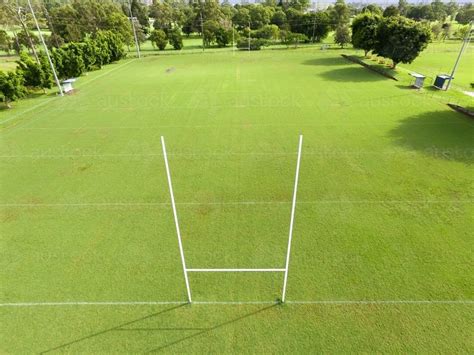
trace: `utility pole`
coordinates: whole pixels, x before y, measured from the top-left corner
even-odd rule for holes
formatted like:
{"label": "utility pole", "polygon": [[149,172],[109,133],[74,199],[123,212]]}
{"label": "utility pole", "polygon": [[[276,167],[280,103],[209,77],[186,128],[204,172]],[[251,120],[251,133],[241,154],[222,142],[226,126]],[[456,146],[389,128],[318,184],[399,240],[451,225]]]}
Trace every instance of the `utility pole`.
{"label": "utility pole", "polygon": [[459,62],[464,51],[467,47],[470,41],[471,37],[472,27],[473,23],[471,20],[469,24],[469,29],[467,34],[465,38],[463,39],[463,43],[455,63],[448,82],[446,89],[447,90],[449,89],[456,70],[458,66]]}
{"label": "utility pole", "polygon": [[64,94],[61,86],[54,66],[51,59],[50,54],[45,42],[40,28],[30,0],[28,0],[28,4],[38,31],[40,39],[42,43],[48,60],[53,73],[54,78],[57,86],[59,90],[60,96],[64,96]]}
{"label": "utility pole", "polygon": [[134,35],[135,44],[136,46],[137,56],[140,60],[141,57],[141,54],[139,44],[135,26],[134,19],[132,11],[132,7],[131,0],[129,0],[128,3],[129,4],[130,20],[131,22]]}
{"label": "utility pole", "polygon": [[313,45],[314,43],[315,35],[316,23],[316,19],[317,18],[313,17],[313,25],[312,40]]}

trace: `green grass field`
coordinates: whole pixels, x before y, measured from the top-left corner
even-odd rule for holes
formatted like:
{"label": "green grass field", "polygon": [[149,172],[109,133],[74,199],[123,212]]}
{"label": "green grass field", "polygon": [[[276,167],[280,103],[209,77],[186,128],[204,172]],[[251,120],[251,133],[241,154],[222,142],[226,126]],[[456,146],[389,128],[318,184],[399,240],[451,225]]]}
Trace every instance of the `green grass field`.
{"label": "green grass field", "polygon": [[[431,43],[426,50],[422,52],[418,58],[412,63],[408,65],[404,64],[400,64],[400,66],[409,70],[421,73],[428,76],[431,81],[439,74],[451,74],[453,67],[455,63],[461,47],[461,41],[447,41],[445,42],[437,42]],[[464,90],[474,91],[470,84],[474,82],[474,49],[472,45],[469,45],[463,54],[460,61],[453,80],[453,85]]]}
{"label": "green grass field", "polygon": [[[340,52],[304,49],[162,56],[122,61],[79,79],[75,95],[59,98],[50,95],[15,103],[15,109],[1,112],[2,301],[2,353],[61,352],[282,353],[349,352],[472,353],[474,349],[473,205],[474,122],[428,96],[405,88],[340,57]],[[217,274],[190,274],[194,300],[201,303],[188,305],[159,137],[165,135],[188,268],[284,268],[299,133],[305,135],[286,305],[274,303],[281,297],[282,275],[273,273]]]}

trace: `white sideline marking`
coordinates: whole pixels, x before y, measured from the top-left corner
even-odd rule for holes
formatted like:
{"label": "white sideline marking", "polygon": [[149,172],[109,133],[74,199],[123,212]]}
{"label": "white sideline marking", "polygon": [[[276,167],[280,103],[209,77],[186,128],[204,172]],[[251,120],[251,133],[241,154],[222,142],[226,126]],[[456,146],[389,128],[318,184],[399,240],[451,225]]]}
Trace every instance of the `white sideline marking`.
{"label": "white sideline marking", "polygon": [[[0,208],[9,207],[23,207],[27,208],[32,207],[38,208],[43,207],[116,207],[139,206],[143,207],[150,206],[170,206],[170,202],[132,202],[128,203],[116,202],[112,203],[40,203],[36,204],[30,203],[12,203],[0,204]],[[381,200],[316,200],[312,201],[298,201],[297,204],[368,204],[459,204],[457,203],[468,204],[474,203],[474,200],[403,200],[389,200],[385,201]],[[234,201],[232,202],[182,202],[176,203],[176,205],[187,206],[224,205],[222,206],[243,205],[278,205],[291,204],[291,201]]]}
{"label": "white sideline marking", "polygon": [[108,302],[95,302],[79,301],[77,302],[31,302],[9,303],[1,303],[0,307],[22,307],[57,306],[111,306],[146,305],[161,305],[182,304],[186,304],[186,302],[180,301],[134,301],[126,302],[128,301]]}
{"label": "white sideline marking", "polygon": [[191,269],[187,269],[188,272],[284,272],[285,270],[286,269],[272,268],[240,268],[205,268],[207,269],[201,268],[193,268]]}
{"label": "white sideline marking", "polygon": [[[299,301],[286,301],[286,304],[297,305],[402,305],[406,304],[419,305],[435,305],[439,304],[450,305],[474,305],[474,300],[329,300]],[[37,307],[76,306],[136,306],[159,305],[164,305],[189,304],[188,302],[182,301],[138,301],[100,302],[93,302],[79,301],[77,302],[36,302],[0,303],[0,307]],[[278,304],[281,302],[275,301],[194,301],[193,304],[202,305],[241,305],[264,304]]]}
{"label": "white sideline marking", "polygon": [[[110,130],[114,129],[119,130],[157,130],[165,128],[174,128],[193,129],[200,128],[245,127],[249,126],[254,127],[332,127],[341,127],[341,121],[336,123],[297,123],[293,124],[289,123],[280,123],[276,124],[268,123],[245,123],[221,125],[165,125],[143,126],[96,126],[74,127],[27,127],[29,128],[22,127],[17,129],[22,130],[76,130],[80,129],[91,130],[103,130],[105,129]],[[344,126],[392,126],[394,122],[374,122],[369,121],[360,123],[350,122],[344,122]],[[459,122],[453,121],[451,122],[412,123],[409,125],[418,126],[436,126],[449,124],[458,126]]]}
{"label": "white sideline marking", "polygon": [[302,149],[303,139],[303,135],[300,135],[299,140],[297,161],[294,187],[292,203],[291,212],[289,231],[289,235],[287,249],[287,250],[284,279],[282,293],[282,299],[281,297],[282,302],[285,302],[287,285],[290,258],[293,230],[297,197],[298,184]]}
{"label": "white sideline marking", "polygon": [[131,59],[131,60],[116,67],[111,69],[111,70],[101,74],[94,78],[83,83],[77,83],[79,84],[75,86],[79,88],[85,86],[92,82],[109,74],[127,65],[135,61],[136,61],[137,58],[134,59]]}
{"label": "white sideline marking", "polygon": [[164,137],[161,135],[161,142],[165,165],[170,196],[173,213],[178,241],[180,254],[181,258],[184,275],[185,283],[187,291],[188,299],[189,302],[192,302],[192,296],[187,273],[187,269],[185,259],[180,230],[178,219],[177,211],[175,202],[173,190],[170,170],[169,165]]}
{"label": "white sideline marking", "polygon": [[[0,158],[5,159],[18,159],[22,158],[27,159],[50,159],[73,158],[107,158],[134,157],[138,158],[153,157],[162,157],[163,153],[116,153],[94,154],[84,154],[78,153],[76,154],[61,154],[57,155],[53,154],[33,154],[17,155],[13,154],[9,155],[0,155]],[[171,153],[167,156],[190,157],[241,156],[292,156],[296,154],[296,152],[215,152],[189,153],[184,152],[182,153]],[[415,155],[411,152],[399,151],[336,151],[330,152],[326,150],[321,151],[305,152],[305,155],[316,156],[331,156],[364,155]]]}
{"label": "white sideline marking", "polygon": [[[13,116],[12,117],[0,122],[0,124],[2,124],[10,121],[23,115],[49,103],[55,99],[60,97],[56,96],[51,98],[45,99],[45,101],[34,106]],[[78,83],[77,88],[87,85],[87,84],[96,80],[104,76],[109,74],[122,67],[135,61],[137,59],[133,59],[128,62],[127,62],[100,75],[82,84]],[[26,129],[23,127],[28,126],[28,125],[37,121],[37,119],[35,119],[31,121],[20,127],[12,131],[15,131],[19,129]]]}
{"label": "white sideline marking", "polygon": [[36,109],[49,103],[55,99],[59,97],[56,96],[51,98],[46,98],[45,101],[42,102],[30,108],[20,112],[9,118],[0,122],[0,124],[4,124],[5,123],[13,120],[23,115]]}

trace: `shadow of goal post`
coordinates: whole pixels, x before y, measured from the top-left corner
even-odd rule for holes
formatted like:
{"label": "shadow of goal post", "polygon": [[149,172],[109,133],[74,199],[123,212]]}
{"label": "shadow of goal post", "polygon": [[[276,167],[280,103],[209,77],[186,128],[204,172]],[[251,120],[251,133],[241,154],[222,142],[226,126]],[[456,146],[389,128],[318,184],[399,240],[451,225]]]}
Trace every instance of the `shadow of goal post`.
{"label": "shadow of goal post", "polygon": [[167,154],[165,140],[163,136],[161,136],[161,142],[163,153],[169,190],[174,219],[183,271],[187,295],[188,302],[192,304],[192,295],[188,275],[191,272],[198,272],[202,273],[211,272],[279,272],[284,273],[281,302],[285,303],[286,297],[289,265],[290,259],[294,225],[296,203],[301,159],[303,139],[303,135],[299,135],[299,139],[297,160],[295,177],[293,194],[291,210],[289,232],[287,249],[285,267],[283,268],[187,268],[186,263],[179,223],[176,206]]}

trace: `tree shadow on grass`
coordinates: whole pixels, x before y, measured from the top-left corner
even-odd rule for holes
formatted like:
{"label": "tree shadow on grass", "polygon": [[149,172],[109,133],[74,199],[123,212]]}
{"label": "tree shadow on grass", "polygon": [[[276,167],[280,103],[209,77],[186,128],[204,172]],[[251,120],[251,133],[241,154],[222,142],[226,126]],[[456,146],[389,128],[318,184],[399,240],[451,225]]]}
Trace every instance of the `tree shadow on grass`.
{"label": "tree shadow on grass", "polygon": [[119,332],[123,333],[130,332],[187,332],[192,331],[193,333],[189,335],[184,335],[176,340],[161,345],[147,352],[155,352],[168,349],[185,341],[192,339],[221,328],[251,317],[275,307],[278,306],[278,303],[272,304],[256,310],[216,324],[212,326],[204,327],[134,327],[133,325],[139,324],[141,322],[158,318],[164,314],[170,312],[175,311],[180,308],[185,306],[189,307],[190,312],[192,310],[192,306],[183,303],[172,307],[167,308],[161,311],[120,324],[114,327],[105,329],[100,331],[60,345],[42,352],[40,354],[44,354],[57,351],[66,351],[69,346],[90,340],[90,339],[108,334],[112,332]]}
{"label": "tree shadow on grass", "polygon": [[125,323],[120,324],[114,327],[102,330],[96,333],[91,334],[87,336],[68,342],[41,352],[41,354],[45,354],[51,352],[60,350],[64,351],[64,348],[68,347],[68,346],[82,342],[98,336],[100,336],[113,331],[120,330],[124,327],[143,321],[153,318],[158,317],[163,314],[168,312],[173,311],[186,305],[187,304],[180,304],[175,306],[171,307],[159,312],[153,313],[144,317],[139,318]]}
{"label": "tree shadow on grass", "polygon": [[326,57],[315,58],[303,61],[301,64],[305,65],[324,66],[330,66],[347,65],[348,61],[341,57],[329,56],[324,56]]}
{"label": "tree shadow on grass", "polygon": [[436,111],[422,114],[405,119],[398,127],[390,131],[389,135],[393,138],[395,143],[403,147],[420,152],[437,159],[456,161],[470,164],[474,164],[474,122],[465,117],[460,113],[448,111]]}
{"label": "tree shadow on grass", "polygon": [[161,351],[169,348],[173,346],[181,343],[185,341],[193,338],[198,337],[204,334],[218,329],[242,320],[256,315],[263,312],[275,307],[279,305],[273,304],[268,306],[261,308],[257,310],[229,320],[224,322],[219,323],[211,327],[202,330],[196,333],[191,335],[185,336],[177,340],[150,350],[146,353],[151,353]]}
{"label": "tree shadow on grass", "polygon": [[347,82],[370,82],[387,80],[388,79],[379,74],[370,71],[360,66],[351,66],[347,67],[335,69],[317,74],[328,81]]}

